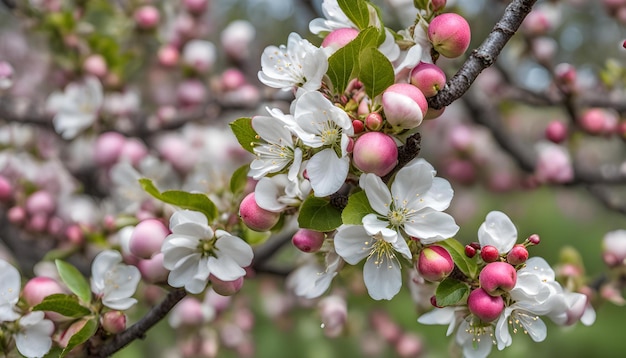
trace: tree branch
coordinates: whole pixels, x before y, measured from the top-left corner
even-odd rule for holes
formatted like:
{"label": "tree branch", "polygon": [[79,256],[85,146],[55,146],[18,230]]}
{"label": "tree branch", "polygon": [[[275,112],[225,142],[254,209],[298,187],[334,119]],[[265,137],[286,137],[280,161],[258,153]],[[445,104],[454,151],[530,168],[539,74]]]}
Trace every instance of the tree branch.
{"label": "tree branch", "polygon": [[168,312],[180,301],[185,297],[187,293],[184,289],[177,289],[168,293],[165,299],[150,311],[139,321],[124,331],[116,335],[109,341],[102,346],[98,348],[97,352],[92,352],[91,357],[108,357],[120,350],[138,338],[143,338],[146,332],[167,315]]}
{"label": "tree branch", "polygon": [[429,107],[436,109],[443,108],[462,96],[469,88],[480,73],[495,62],[502,49],[515,33],[528,13],[531,11],[532,7],[537,0],[513,0],[506,8],[502,17],[496,24],[490,33],[480,46],[473,51],[457,72],[448,82],[445,88],[436,95],[428,99]]}

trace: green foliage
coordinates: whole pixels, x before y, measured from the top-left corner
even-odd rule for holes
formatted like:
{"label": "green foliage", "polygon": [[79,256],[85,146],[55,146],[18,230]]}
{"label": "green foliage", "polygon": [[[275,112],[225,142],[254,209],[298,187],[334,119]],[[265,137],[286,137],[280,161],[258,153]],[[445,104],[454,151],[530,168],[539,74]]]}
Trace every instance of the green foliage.
{"label": "green foliage", "polygon": [[244,225],[242,225],[242,237],[246,242],[252,246],[263,244],[265,242],[271,237],[272,231],[263,231],[261,232],[252,230]]}
{"label": "green foliage", "polygon": [[361,30],[367,28],[370,24],[370,15],[368,6],[368,2],[364,0],[338,0],[337,2],[341,9],[352,22]]}
{"label": "green foliage", "polygon": [[478,268],[476,260],[476,255],[474,258],[470,258],[465,255],[465,250],[463,245],[459,243],[456,239],[452,238],[443,241],[437,242],[437,244],[447,249],[451,256],[456,266],[467,276],[471,278],[475,278],[478,272]]}
{"label": "green foliage", "polygon": [[74,294],[81,300],[85,303],[91,303],[91,290],[89,284],[85,278],[77,268],[70,264],[66,262],[59,260],[55,260],[55,262],[59,275],[61,279]]}
{"label": "green foliage", "polygon": [[386,56],[377,49],[372,47],[363,50],[360,55],[358,77],[365,87],[366,92],[370,98],[374,98],[383,92],[387,88],[395,82],[395,79],[393,66]]}
{"label": "green foliage", "polygon": [[246,150],[251,153],[253,153],[253,148],[255,144],[259,142],[257,134],[254,130],[251,124],[252,119],[248,117],[243,117],[234,121],[229,124],[232,131],[236,137],[241,146]]}
{"label": "green foliage", "polygon": [[378,29],[374,27],[369,27],[360,32],[356,38],[329,57],[329,65],[327,74],[334,87],[335,93],[342,94],[351,80],[358,77],[359,67],[359,59],[362,53],[365,49],[377,47],[380,33]]}
{"label": "green foliage", "polygon": [[371,207],[364,191],[361,191],[350,195],[347,206],[343,210],[341,216],[342,220],[344,224],[355,225],[362,225],[362,218],[368,214],[375,212]]}
{"label": "green foliage", "polygon": [[334,230],[342,224],[341,213],[338,209],[331,205],[329,201],[323,198],[311,196],[304,201],[300,209],[300,212],[298,218],[299,227],[324,232]]}
{"label": "green foliage", "polygon": [[470,292],[470,289],[468,285],[456,279],[448,277],[441,282],[438,286],[436,290],[436,302],[438,306],[443,307],[457,304],[464,300]]}
{"label": "green foliage", "polygon": [[247,183],[247,174],[249,170],[249,165],[246,164],[237,169],[232,175],[230,180],[229,187],[231,192],[236,195],[242,193]]}
{"label": "green foliage", "polygon": [[79,345],[85,342],[95,334],[97,330],[98,326],[98,319],[94,317],[94,318],[87,320],[85,324],[82,329],[73,335],[70,339],[67,345],[61,353],[60,357],[63,357],[67,354],[74,348]]}
{"label": "green foliage", "polygon": [[218,212],[217,208],[213,202],[209,199],[207,195],[200,193],[193,193],[177,190],[169,190],[161,193],[156,187],[150,179],[142,178],[139,181],[143,189],[149,194],[157,199],[169,204],[177,206],[181,208],[197,211],[203,213],[207,218],[210,223],[217,218]]}
{"label": "green foliage", "polygon": [[54,294],[44,298],[44,300],[32,309],[36,311],[51,311],[56,312],[66,317],[77,318],[85,316],[91,313],[89,309],[81,305],[75,296],[63,294]]}

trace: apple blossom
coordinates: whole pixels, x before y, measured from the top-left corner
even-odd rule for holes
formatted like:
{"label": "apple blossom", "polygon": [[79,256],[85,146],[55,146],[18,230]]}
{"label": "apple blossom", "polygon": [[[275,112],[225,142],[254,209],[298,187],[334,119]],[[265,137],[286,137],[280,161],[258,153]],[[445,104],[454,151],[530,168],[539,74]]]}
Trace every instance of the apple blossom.
{"label": "apple blossom", "polygon": [[15,311],[16,305],[19,299],[21,284],[21,277],[17,269],[4,260],[0,259],[0,322],[11,321],[18,319],[21,316]]}
{"label": "apple blossom", "polygon": [[49,352],[52,345],[52,335],[55,328],[53,322],[44,318],[44,312],[40,311],[34,311],[23,316],[19,320],[20,331],[15,334],[15,342],[17,350],[24,356],[28,358],[35,357],[42,357]]}
{"label": "apple blossom", "polygon": [[139,28],[144,29],[152,29],[156,27],[160,21],[160,15],[159,10],[155,7],[151,5],[145,5],[136,9],[133,15],[136,23]]}
{"label": "apple blossom", "polygon": [[182,62],[194,70],[200,73],[205,73],[211,70],[216,60],[216,50],[215,46],[212,42],[203,40],[191,40],[185,44],[182,50]]}
{"label": "apple blossom", "polygon": [[432,282],[440,281],[450,274],[454,268],[454,262],[449,252],[444,247],[437,245],[432,245],[424,248],[420,253],[416,266],[418,271],[423,278],[429,281],[434,281]]}
{"label": "apple blossom", "polygon": [[293,245],[301,251],[306,252],[315,252],[319,251],[323,244],[325,239],[325,235],[323,232],[306,229],[300,229],[292,236],[292,241]]}
{"label": "apple blossom", "polygon": [[397,83],[388,87],[382,94],[382,101],[385,117],[390,124],[395,128],[404,129],[411,129],[420,125],[428,108],[428,105],[423,93],[414,85],[402,83]]}
{"label": "apple blossom", "polygon": [[410,83],[420,89],[426,98],[434,96],[442,89],[443,89],[446,83],[446,74],[436,65],[429,63],[420,62],[411,72],[410,77]]}
{"label": "apple blossom", "polygon": [[74,82],[67,85],[64,92],[55,92],[50,95],[47,100],[46,107],[48,111],[54,113],[53,123],[56,132],[62,135],[63,139],[73,139],[81,132],[89,127],[96,121],[99,110],[103,102],[103,91],[102,86],[99,80],[93,76],[89,76],[84,78],[83,82]]}
{"label": "apple blossom", "polygon": [[353,151],[353,161],[355,166],[362,171],[366,173],[372,173],[382,177],[389,173],[397,165],[398,152],[397,145],[391,136],[380,132],[368,132],[357,138]]}
{"label": "apple blossom", "polygon": [[138,301],[132,297],[135,292],[141,276],[139,270],[134,266],[122,264],[122,255],[118,251],[110,250],[106,250],[99,253],[93,260],[92,265],[91,289],[97,298],[101,300],[104,305],[110,308],[118,310],[124,310],[128,309]]}
{"label": "apple blossom", "polygon": [[241,61],[247,59],[250,55],[250,47],[256,35],[256,31],[253,25],[249,21],[243,20],[235,20],[227,25],[222,31],[220,35],[221,44],[226,54],[236,60]]}
{"label": "apple blossom", "polygon": [[0,61],[0,91],[6,90],[12,87],[13,83],[14,70],[10,63],[5,61]]}
{"label": "apple blossom", "polygon": [[244,224],[251,229],[257,231],[265,231],[269,230],[276,225],[280,218],[280,213],[266,210],[260,207],[255,200],[255,193],[249,193],[242,201],[239,208],[239,214]]}
{"label": "apple blossom", "polygon": [[136,256],[144,259],[148,259],[160,251],[162,244],[169,232],[168,228],[158,219],[148,219],[140,222],[136,225],[130,237],[129,248],[131,253]]}

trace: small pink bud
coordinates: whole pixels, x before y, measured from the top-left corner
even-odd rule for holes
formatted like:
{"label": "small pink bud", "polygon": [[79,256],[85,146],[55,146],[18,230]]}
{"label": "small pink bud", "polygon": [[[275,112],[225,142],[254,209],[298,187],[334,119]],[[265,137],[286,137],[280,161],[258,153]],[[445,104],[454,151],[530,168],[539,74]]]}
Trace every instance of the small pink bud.
{"label": "small pink bud", "polygon": [[360,170],[366,173],[373,173],[381,177],[386,175],[396,166],[398,159],[398,151],[397,146],[392,137],[381,132],[367,132],[358,138],[354,146],[353,155],[353,160],[356,167]]}
{"label": "small pink bud", "polygon": [[325,335],[328,337],[338,337],[342,332],[347,321],[347,304],[344,298],[336,295],[324,297],[319,303],[320,314]]}
{"label": "small pink bud", "polygon": [[4,176],[0,174],[0,201],[5,203],[11,200],[13,196],[13,187],[9,180]]}
{"label": "small pink bud", "polygon": [[84,241],[85,236],[83,231],[79,225],[77,224],[70,224],[65,230],[64,234],[68,241],[72,244],[77,246],[82,244]]}
{"label": "small pink bud", "polygon": [[495,246],[487,245],[483,247],[482,246],[480,254],[483,261],[488,262],[486,263],[494,262],[498,259],[500,254]]}
{"label": "small pink bud", "polygon": [[45,297],[55,294],[59,294],[66,293],[60,284],[55,280],[49,277],[39,276],[31,279],[26,283],[22,291],[22,296],[29,307],[33,307],[42,302]]}
{"label": "small pink bud", "polygon": [[502,296],[491,296],[483,288],[477,288],[470,293],[467,300],[468,308],[474,315],[484,322],[491,322],[498,318],[505,306]]}
{"label": "small pink bud", "polygon": [[304,252],[310,253],[319,251],[323,244],[325,239],[325,233],[308,229],[299,229],[292,238],[292,242],[295,247]]}
{"label": "small pink bud", "polygon": [[444,247],[437,245],[432,245],[424,248],[420,253],[416,267],[421,276],[428,280],[428,281],[437,282],[442,280],[450,274],[454,268],[454,262],[449,252]]}
{"label": "small pink bud", "polygon": [[216,60],[217,55],[215,45],[211,42],[203,40],[190,40],[183,49],[182,59],[185,64],[199,73],[205,73],[211,70]]}
{"label": "small pink bud", "polygon": [[472,184],[476,178],[476,169],[474,164],[470,160],[464,159],[453,159],[446,163],[444,168],[445,176],[460,183],[466,185]]}
{"label": "small pink bud", "polygon": [[422,354],[423,350],[423,345],[422,341],[418,335],[413,333],[405,333],[401,335],[396,343],[395,348],[399,356],[403,358],[409,358],[418,357]]}
{"label": "small pink bud", "polygon": [[431,6],[432,10],[436,12],[441,10],[446,6],[447,0],[431,0]]}
{"label": "small pink bud", "polygon": [[527,248],[522,244],[517,244],[508,252],[507,257],[507,262],[512,265],[518,265],[524,263],[528,259],[529,255]]}
{"label": "small pink bud", "polygon": [[181,104],[187,106],[192,106],[197,105],[203,103],[206,97],[207,93],[206,87],[204,85],[201,81],[193,79],[189,79],[182,82],[179,86],[177,90],[177,97]]}
{"label": "small pink bud", "polygon": [[516,283],[517,275],[515,268],[511,264],[504,262],[493,262],[486,265],[481,271],[479,275],[479,281],[482,288],[489,294],[493,296],[498,296],[513,289]]}
{"label": "small pink bud", "polygon": [[555,77],[555,81],[565,89],[569,90],[569,91],[573,90],[576,84],[577,75],[576,68],[572,65],[568,63],[560,63],[555,67],[554,71]]}
{"label": "small pink bud", "polygon": [[271,229],[280,219],[280,213],[268,211],[258,206],[255,199],[254,193],[249,193],[242,201],[240,205],[239,215],[246,226],[255,231],[266,231]]}
{"label": "small pink bud", "polygon": [[138,27],[145,30],[155,28],[158,24],[160,20],[160,14],[157,8],[153,6],[149,5],[145,5],[135,10],[134,15],[134,19]]}
{"label": "small pink bud", "polygon": [[543,10],[534,10],[529,13],[524,20],[521,27],[522,31],[526,34],[530,36],[537,36],[544,35],[550,30],[552,26],[548,17]]}
{"label": "small pink bud", "polygon": [[137,138],[128,138],[125,142],[122,148],[120,155],[120,159],[124,158],[129,160],[133,166],[138,166],[141,161],[148,155],[148,150],[144,142]]}
{"label": "small pink bud", "polygon": [[361,99],[358,106],[357,111],[357,115],[362,116],[367,116],[371,111],[371,103],[368,97],[364,97],[366,98]]}
{"label": "small pink bud", "polygon": [[14,70],[10,63],[4,61],[0,61],[0,91],[5,90],[11,88],[13,84]]}
{"label": "small pink bud", "polygon": [[163,253],[159,252],[152,257],[148,259],[139,259],[136,265],[145,281],[156,284],[166,282],[169,274],[169,271],[163,267]]}
{"label": "small pink bud", "polygon": [[166,67],[173,67],[177,64],[179,60],[180,54],[177,48],[171,45],[165,45],[158,50],[157,57],[160,65]]}
{"label": "small pink bud", "polygon": [[456,150],[463,152],[468,151],[471,147],[475,136],[471,128],[466,125],[460,124],[452,126],[449,132],[449,137],[450,145]]}
{"label": "small pink bud", "polygon": [[568,130],[567,126],[564,122],[555,120],[550,122],[546,128],[545,133],[546,138],[551,141],[557,144],[563,142],[567,138]]}
{"label": "small pink bud", "polygon": [[365,125],[368,130],[373,131],[379,131],[383,126],[383,120],[382,116],[378,113],[376,112],[372,112],[367,115],[365,121]]}
{"label": "small pink bud", "polygon": [[131,253],[139,258],[148,259],[161,251],[161,247],[166,237],[169,233],[169,229],[159,220],[155,219],[148,219],[142,221],[136,225],[130,237],[129,248]]}
{"label": "small pink bud", "polygon": [[107,167],[111,166],[117,162],[122,152],[124,145],[126,142],[126,137],[117,132],[106,132],[99,135],[95,143],[94,158],[97,165]]}
{"label": "small pink bud", "polygon": [[470,245],[466,245],[464,249],[464,251],[465,255],[469,258],[473,258],[476,254],[477,250],[473,247]]}
{"label": "small pink bud", "polygon": [[410,78],[410,82],[421,90],[426,98],[434,96],[442,89],[443,89],[446,83],[446,75],[437,65],[421,62],[411,71]]}
{"label": "small pink bud", "polygon": [[325,37],[321,44],[321,47],[330,48],[335,51],[341,48],[350,42],[359,35],[359,31],[352,28],[341,28],[332,31]]}
{"label": "small pink bud", "polygon": [[617,114],[604,108],[591,108],[584,111],[578,121],[582,129],[588,133],[594,135],[609,133],[613,132],[617,126],[618,120]]}
{"label": "small pink bud", "polygon": [[413,85],[404,83],[397,83],[390,86],[383,92],[382,99],[382,103],[386,119],[394,127],[402,129],[411,129],[420,125],[428,108],[428,104],[423,94],[418,88]]}
{"label": "small pink bud", "polygon": [[54,212],[56,208],[56,204],[52,195],[47,191],[43,190],[39,190],[30,195],[26,201],[25,207],[27,212],[31,215],[41,214],[46,216],[50,215]]}
{"label": "small pink bud", "polygon": [[33,215],[32,215],[29,220],[27,224],[27,229],[33,231],[37,232],[42,233],[46,230],[48,223],[49,219],[47,215],[42,213],[37,213]]}
{"label": "small pink bud", "polygon": [[222,88],[226,91],[232,91],[237,89],[244,85],[246,81],[244,74],[238,69],[234,68],[231,68],[224,71],[221,77],[221,82]]}
{"label": "small pink bud", "polygon": [[244,281],[244,277],[239,277],[238,279],[231,281],[223,281],[211,274],[209,277],[213,290],[218,294],[224,296],[231,296],[238,292],[242,288]]}
{"label": "small pink bud", "polygon": [[116,334],[121,332],[126,329],[126,315],[121,311],[108,311],[103,314],[100,321],[103,329],[107,332],[111,334]]}
{"label": "small pink bud", "polygon": [[108,71],[108,67],[106,61],[103,56],[98,54],[94,54],[86,58],[83,64],[83,68],[86,73],[91,74],[97,77],[102,78],[106,76]]}
{"label": "small pink bud", "polygon": [[354,132],[355,134],[359,134],[365,130],[365,126],[363,121],[357,119],[352,121],[353,129],[354,127]]}
{"label": "small pink bud", "polygon": [[183,5],[187,11],[193,14],[201,14],[205,12],[208,6],[208,4],[209,0],[183,0]]}
{"label": "small pink bud", "polygon": [[471,35],[470,27],[466,20],[460,15],[453,13],[447,13],[436,16],[430,23],[428,29],[428,36],[435,50],[445,57],[450,58],[455,58],[460,56],[466,51],[469,46]]}
{"label": "small pink bud", "polygon": [[442,308],[442,307],[438,305],[436,299],[436,295],[432,295],[430,298],[430,302],[433,307]]}
{"label": "small pink bud", "polygon": [[203,307],[205,306],[201,301],[194,297],[189,296],[184,298],[174,307],[170,313],[169,322],[171,326],[175,328],[184,327],[195,327],[204,324],[208,319],[214,315],[210,307]]}
{"label": "small pink bud", "polygon": [[540,236],[537,234],[531,234],[527,239],[530,244],[534,245],[538,245],[540,242]]}
{"label": "small pink bud", "polygon": [[9,209],[7,213],[7,216],[10,222],[14,224],[23,224],[26,218],[26,211],[23,207],[19,206],[14,206]]}

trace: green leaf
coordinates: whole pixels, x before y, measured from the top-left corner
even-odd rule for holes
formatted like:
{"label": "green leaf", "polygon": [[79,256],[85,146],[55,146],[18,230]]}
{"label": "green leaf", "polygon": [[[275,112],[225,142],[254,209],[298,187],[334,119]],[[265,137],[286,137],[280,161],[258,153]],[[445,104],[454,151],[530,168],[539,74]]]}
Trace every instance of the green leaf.
{"label": "green leaf", "polygon": [[368,3],[364,0],[338,0],[337,2],[341,9],[352,22],[361,30],[367,28],[370,24],[370,15],[368,7]]}
{"label": "green leaf", "polygon": [[86,321],[85,325],[77,332],[71,337],[66,347],[62,352],[60,357],[63,357],[67,354],[74,348],[79,345],[85,342],[95,334],[97,330],[98,326],[98,322],[97,318],[93,318]]}
{"label": "green leaf", "polygon": [[379,34],[378,28],[370,27],[359,33],[357,37],[346,45],[338,50],[328,58],[329,64],[327,74],[334,87],[335,93],[342,94],[351,80],[358,77],[358,70],[359,56],[364,49],[376,47]]}
{"label": "green leaf", "polygon": [[248,180],[247,174],[249,170],[249,166],[250,165],[246,164],[237,169],[232,175],[229,186],[232,193],[236,195],[241,193],[244,190]]}
{"label": "green leaf", "polygon": [[436,302],[438,306],[443,307],[457,304],[466,298],[469,293],[470,289],[468,285],[460,281],[453,278],[448,277],[441,282],[438,286],[436,290]]}
{"label": "green leaf", "polygon": [[252,246],[258,245],[263,243],[268,240],[272,233],[271,231],[263,231],[261,232],[250,229],[244,225],[242,225],[243,230],[242,237],[246,242]]}
{"label": "green leaf", "polygon": [[338,209],[332,206],[328,200],[321,198],[311,196],[302,203],[298,219],[299,227],[324,232],[334,230],[342,224],[341,213]]}
{"label": "green leaf", "polygon": [[218,210],[214,203],[209,199],[207,195],[200,193],[192,193],[176,190],[169,190],[161,193],[156,187],[150,179],[142,178],[139,181],[144,190],[155,198],[164,202],[170,204],[186,209],[197,211],[205,214],[209,222],[213,221],[218,216]]}
{"label": "green leaf", "polygon": [[85,316],[91,313],[89,309],[81,305],[80,304],[75,296],[63,294],[54,294],[44,298],[42,302],[33,307],[33,310],[46,311],[51,311],[56,312],[64,316],[69,317],[76,318]]}
{"label": "green leaf", "polygon": [[341,216],[343,224],[356,225],[362,225],[362,218],[368,214],[375,212],[371,207],[364,191],[361,191],[350,195],[346,206],[343,210]]}
{"label": "green leaf", "polygon": [[371,99],[373,99],[395,82],[395,78],[393,66],[386,56],[377,49],[372,47],[362,51],[359,62],[359,72],[358,79],[364,84],[366,92]]}
{"label": "green leaf", "polygon": [[475,258],[470,258],[465,255],[465,251],[464,246],[455,239],[451,238],[444,241],[437,242],[437,244],[446,248],[451,255],[454,262],[457,267],[467,276],[471,278],[475,278],[478,272],[478,266]]}
{"label": "green leaf", "polygon": [[84,303],[91,303],[91,292],[89,284],[85,278],[76,267],[66,262],[59,260],[55,260],[55,262],[59,275],[62,280],[72,292],[78,296]]}
{"label": "green leaf", "polygon": [[229,124],[232,131],[236,137],[241,146],[246,150],[251,153],[253,153],[253,148],[255,144],[259,142],[257,134],[254,130],[251,123],[252,119],[248,117],[243,117],[234,121]]}

